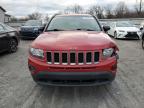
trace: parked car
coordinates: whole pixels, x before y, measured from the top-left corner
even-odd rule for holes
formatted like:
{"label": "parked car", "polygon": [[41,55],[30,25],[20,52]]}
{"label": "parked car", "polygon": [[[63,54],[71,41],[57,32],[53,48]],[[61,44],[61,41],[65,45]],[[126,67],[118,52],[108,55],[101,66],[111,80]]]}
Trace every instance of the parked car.
{"label": "parked car", "polygon": [[141,29],[142,33],[142,39],[141,37],[142,41],[142,47],[144,50],[144,27],[139,28]]}
{"label": "parked car", "polygon": [[144,50],[144,33],[142,36],[142,47]]}
{"label": "parked car", "polygon": [[47,25],[44,32],[37,38],[32,43],[29,51],[28,66],[32,76],[35,82],[39,84],[49,85],[72,86],[72,85],[77,86],[93,85],[106,84],[111,82],[115,79],[117,67],[118,52],[118,48],[116,44],[105,32],[111,29],[107,26],[101,27],[97,18],[88,14],[73,14],[71,15],[55,15],[50,21]]}
{"label": "parked car", "polygon": [[18,44],[19,44],[19,32],[13,28],[8,26],[9,25],[6,25],[2,23],[0,23],[0,52],[8,51],[12,53],[12,52],[16,52]]}
{"label": "parked car", "polygon": [[26,22],[20,29],[21,38],[24,39],[34,39],[42,32],[43,32],[45,25],[41,22],[43,21],[37,20],[30,20]]}
{"label": "parked car", "polygon": [[143,30],[144,26],[144,22],[141,22],[140,27],[141,30]]}
{"label": "parked car", "polygon": [[141,37],[141,33],[140,29],[134,26],[135,25],[128,21],[118,21],[116,22],[111,22],[110,25],[111,28],[108,32],[108,34],[112,36],[117,39],[117,38],[121,38],[136,39],[140,39]]}

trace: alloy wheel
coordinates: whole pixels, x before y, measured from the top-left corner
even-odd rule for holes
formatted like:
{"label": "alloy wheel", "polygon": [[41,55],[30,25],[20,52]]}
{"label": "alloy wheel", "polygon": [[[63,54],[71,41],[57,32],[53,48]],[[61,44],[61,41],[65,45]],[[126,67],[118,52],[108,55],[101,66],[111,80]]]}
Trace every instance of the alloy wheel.
{"label": "alloy wheel", "polygon": [[15,39],[11,39],[9,42],[9,52],[14,53],[12,52],[16,52],[17,48],[17,41]]}

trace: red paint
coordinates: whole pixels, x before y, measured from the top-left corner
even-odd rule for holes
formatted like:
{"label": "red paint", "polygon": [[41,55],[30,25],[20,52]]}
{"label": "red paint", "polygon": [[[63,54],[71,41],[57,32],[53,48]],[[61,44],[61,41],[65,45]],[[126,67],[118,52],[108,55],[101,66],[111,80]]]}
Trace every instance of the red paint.
{"label": "red paint", "polygon": [[[117,60],[115,56],[104,59],[102,55],[102,50],[106,48],[115,48],[115,51],[118,51],[118,48],[116,44],[108,35],[103,32],[83,31],[62,31],[58,32],[58,31],[56,32],[46,32],[42,34],[32,43],[31,47],[42,49],[44,50],[45,54],[44,60],[41,60],[30,55],[29,56],[28,63],[35,67],[36,69],[36,71],[32,72],[33,75],[39,73],[40,71],[57,72],[97,72],[95,71],[104,72],[111,72],[115,75],[116,74],[116,70]],[[98,64],[84,65],[63,65],[61,64],[57,65],[51,64],[51,65],[47,63],[46,56],[46,52],[49,51],[70,51],[72,48],[76,50],[74,51],[99,51],[100,53],[100,59]],[[85,67],[86,68],[84,70],[83,67]],[[88,69],[86,69],[87,66]]]}

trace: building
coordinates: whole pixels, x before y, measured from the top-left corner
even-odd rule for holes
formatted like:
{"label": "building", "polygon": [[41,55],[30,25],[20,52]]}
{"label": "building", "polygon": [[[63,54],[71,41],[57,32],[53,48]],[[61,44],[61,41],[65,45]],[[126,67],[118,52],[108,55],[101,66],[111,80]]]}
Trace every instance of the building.
{"label": "building", "polygon": [[5,14],[6,10],[4,8],[0,6],[0,22],[4,22],[5,20]]}
{"label": "building", "polygon": [[5,14],[4,23],[5,21],[5,23],[10,21],[11,16],[7,14]]}
{"label": "building", "polygon": [[0,7],[0,22],[4,22],[3,23],[11,21],[10,20],[10,18],[11,16],[7,14],[5,14],[6,10],[1,6]]}

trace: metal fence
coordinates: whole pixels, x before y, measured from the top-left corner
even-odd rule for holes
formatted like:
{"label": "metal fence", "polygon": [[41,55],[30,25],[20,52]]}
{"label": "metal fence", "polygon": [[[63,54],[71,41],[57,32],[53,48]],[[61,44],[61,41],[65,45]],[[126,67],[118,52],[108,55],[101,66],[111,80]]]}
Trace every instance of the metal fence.
{"label": "metal fence", "polygon": [[[107,22],[114,21],[132,21],[135,25],[140,26],[141,23],[144,22],[144,18],[132,18],[126,19],[128,18],[124,18],[120,19],[100,19],[98,20]],[[16,21],[14,22],[7,22],[6,24],[10,26],[15,28],[19,28],[21,26],[26,22],[24,21]]]}
{"label": "metal fence", "polygon": [[25,21],[16,21],[14,22],[7,22],[6,24],[12,27],[17,28],[22,27],[20,26],[24,25]]}
{"label": "metal fence", "polygon": [[101,21],[111,22],[114,21],[132,21],[135,25],[140,26],[141,23],[144,22],[144,18],[123,18],[121,19],[98,19]]}

